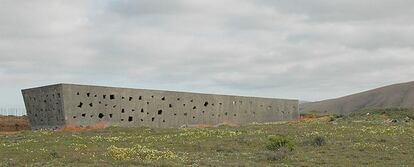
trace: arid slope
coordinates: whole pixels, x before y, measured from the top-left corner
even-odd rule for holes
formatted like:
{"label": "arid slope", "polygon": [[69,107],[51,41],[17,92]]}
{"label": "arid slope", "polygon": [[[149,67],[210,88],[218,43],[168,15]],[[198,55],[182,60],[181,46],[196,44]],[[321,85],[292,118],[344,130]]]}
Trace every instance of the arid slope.
{"label": "arid slope", "polygon": [[407,82],[409,83],[404,83],[387,86],[364,92],[343,97],[340,98],[327,100],[316,102],[301,104],[300,109],[302,113],[305,113],[313,111],[323,112],[330,113],[348,113],[359,110],[365,108],[382,108],[397,107],[414,108],[414,82]]}

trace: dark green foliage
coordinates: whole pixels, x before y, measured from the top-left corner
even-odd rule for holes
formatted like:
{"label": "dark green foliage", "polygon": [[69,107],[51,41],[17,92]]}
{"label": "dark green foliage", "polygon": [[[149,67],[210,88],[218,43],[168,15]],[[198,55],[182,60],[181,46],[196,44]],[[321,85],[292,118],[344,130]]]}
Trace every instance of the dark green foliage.
{"label": "dark green foliage", "polygon": [[289,138],[285,136],[282,136],[279,135],[275,136],[269,136],[269,143],[266,147],[267,149],[272,151],[276,151],[282,148],[286,148],[292,151],[293,150],[295,146],[292,140]]}

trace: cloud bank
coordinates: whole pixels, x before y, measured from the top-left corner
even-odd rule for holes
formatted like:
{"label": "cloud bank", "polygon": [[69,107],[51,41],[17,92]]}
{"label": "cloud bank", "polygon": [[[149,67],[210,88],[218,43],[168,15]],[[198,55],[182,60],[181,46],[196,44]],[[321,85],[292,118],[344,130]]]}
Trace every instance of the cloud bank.
{"label": "cloud bank", "polygon": [[183,0],[166,1],[148,0],[101,0],[92,1],[74,0],[70,1],[58,0],[28,1],[12,0],[2,0],[0,7],[0,93],[0,100],[7,104],[23,104],[19,89],[30,87],[62,82],[143,88],[272,97],[293,98],[313,101],[340,96],[384,85],[412,80],[414,73],[414,1],[406,0],[339,0],[335,1],[323,0],[277,0],[215,0],[205,1]]}

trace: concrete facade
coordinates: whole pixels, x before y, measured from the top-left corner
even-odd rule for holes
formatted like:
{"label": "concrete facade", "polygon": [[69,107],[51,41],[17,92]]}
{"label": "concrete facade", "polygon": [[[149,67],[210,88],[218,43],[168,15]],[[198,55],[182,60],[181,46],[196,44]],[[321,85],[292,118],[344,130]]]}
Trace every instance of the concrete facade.
{"label": "concrete facade", "polygon": [[32,129],[58,129],[68,125],[72,125],[81,127],[92,126],[99,124],[103,124],[110,126],[136,127],[140,126],[160,128],[178,127],[196,125],[217,125],[222,123],[226,123],[239,125],[256,122],[260,123],[291,120],[298,118],[298,100],[292,100],[264,98],[207,94],[167,91],[135,89],[66,84],[58,84],[47,86],[22,90],[26,108]]}

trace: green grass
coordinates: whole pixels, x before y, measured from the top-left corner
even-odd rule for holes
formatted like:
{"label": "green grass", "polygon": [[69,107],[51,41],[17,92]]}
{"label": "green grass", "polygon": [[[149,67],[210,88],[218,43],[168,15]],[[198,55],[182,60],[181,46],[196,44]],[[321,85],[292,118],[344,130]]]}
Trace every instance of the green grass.
{"label": "green grass", "polygon": [[[178,129],[123,128],[113,127],[105,129],[79,132],[27,131],[15,134],[0,135],[0,166],[140,166],[414,166],[414,120],[406,120],[406,114],[412,114],[413,110],[400,110],[393,109],[383,110],[376,110],[372,109],[348,116],[328,116],[306,121],[265,124],[255,124],[238,127],[223,126],[216,128],[210,128],[198,129],[194,128]],[[268,149],[272,136],[284,136],[295,145],[293,150],[284,150],[278,149],[272,151]],[[398,119],[396,123],[389,120]]]}

